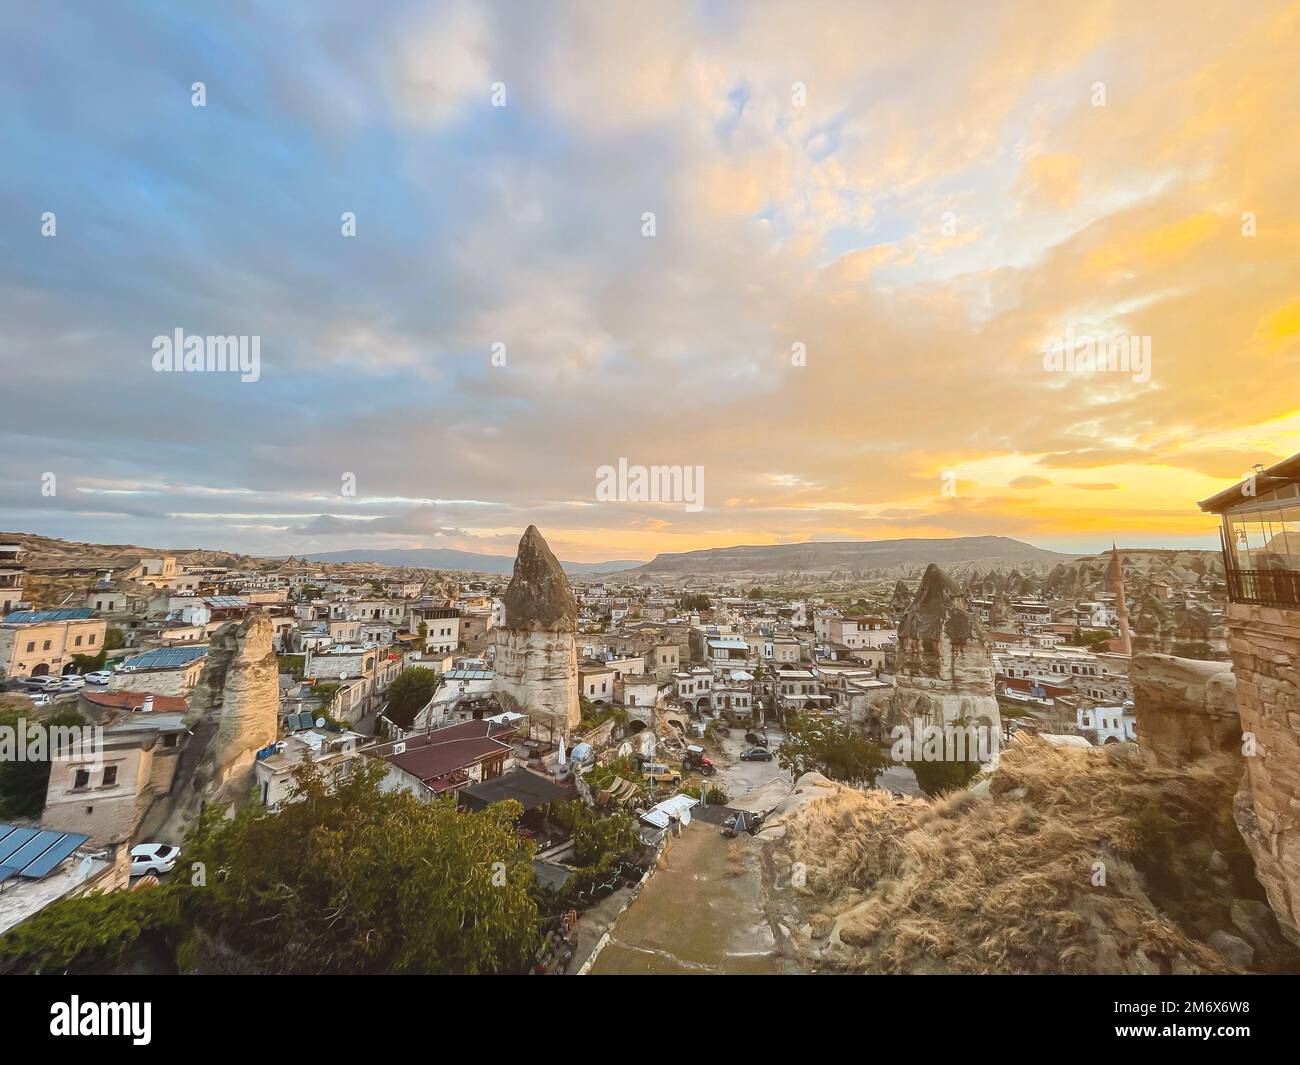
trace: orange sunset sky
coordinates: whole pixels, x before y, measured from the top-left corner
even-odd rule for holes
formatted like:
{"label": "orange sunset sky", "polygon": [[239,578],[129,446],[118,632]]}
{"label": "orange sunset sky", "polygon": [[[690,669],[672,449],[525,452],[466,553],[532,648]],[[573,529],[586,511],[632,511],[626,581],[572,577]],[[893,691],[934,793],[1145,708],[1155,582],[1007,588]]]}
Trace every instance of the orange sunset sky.
{"label": "orange sunset sky", "polygon": [[[0,49],[12,152],[0,177],[5,365],[14,393],[52,400],[7,406],[0,473],[0,528],[95,541],[226,548],[262,554],[418,546],[510,553],[527,523],[537,523],[562,559],[591,561],[738,544],[997,533],[1072,552],[1110,545],[1217,547],[1215,525],[1194,503],[1300,445],[1300,3],[391,4],[360,14],[294,3],[253,16],[214,8],[192,17],[160,11],[123,21],[85,4],[20,13]],[[150,340],[173,331],[261,336],[260,381],[152,371]],[[704,467],[704,507],[598,500],[596,469],[619,461]],[[1044,343],[1064,334],[1150,338],[1150,376],[1045,370]],[[40,235],[41,212],[58,213],[58,237]],[[339,236],[343,211],[356,212],[357,237]],[[191,107],[190,84],[202,79],[208,104]],[[41,495],[45,472],[59,474],[58,494]]]}

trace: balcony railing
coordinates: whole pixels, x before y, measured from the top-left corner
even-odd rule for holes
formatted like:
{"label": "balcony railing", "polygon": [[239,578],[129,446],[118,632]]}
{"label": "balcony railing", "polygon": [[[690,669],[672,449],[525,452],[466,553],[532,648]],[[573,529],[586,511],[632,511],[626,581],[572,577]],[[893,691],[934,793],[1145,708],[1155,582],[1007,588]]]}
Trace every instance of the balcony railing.
{"label": "balcony railing", "polygon": [[1257,570],[1229,569],[1227,573],[1229,596],[1233,602],[1296,609],[1300,609],[1300,571],[1283,569]]}

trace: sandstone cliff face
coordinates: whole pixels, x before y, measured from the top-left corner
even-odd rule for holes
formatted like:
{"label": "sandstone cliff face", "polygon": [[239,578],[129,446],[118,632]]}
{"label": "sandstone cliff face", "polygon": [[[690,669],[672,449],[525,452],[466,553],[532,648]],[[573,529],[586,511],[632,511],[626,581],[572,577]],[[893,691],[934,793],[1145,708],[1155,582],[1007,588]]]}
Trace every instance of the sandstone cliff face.
{"label": "sandstone cliff face", "polygon": [[278,733],[278,668],[272,644],[273,628],[269,617],[258,612],[239,622],[230,622],[215,631],[209,643],[209,653],[201,678],[191,697],[191,713],[197,717],[192,737],[178,768],[174,800],[164,819],[171,837],[179,838],[205,803],[232,803],[240,801],[253,783],[255,752],[275,740]]}
{"label": "sandstone cliff face", "polygon": [[529,715],[532,734],[549,739],[568,738],[580,722],[580,712],[577,671],[576,602],[560,565],[535,526],[529,526],[521,540],[511,581],[502,598],[505,610],[504,625],[496,629],[494,666],[497,694],[504,709]]}
{"label": "sandstone cliff face", "polygon": [[1139,654],[1133,659],[1129,674],[1134,693],[1138,746],[1160,764],[1179,765],[1220,750],[1239,753],[1241,731],[1236,708],[1236,679],[1228,663],[1185,659],[1163,654]]}
{"label": "sandstone cliff face", "polygon": [[1255,861],[1257,874],[1281,926],[1293,941],[1300,944],[1300,615],[1297,611],[1233,603],[1228,616],[1233,661],[1238,680],[1238,706],[1241,730],[1252,743],[1246,750],[1246,777],[1236,804],[1236,820]]}
{"label": "sandstone cliff face", "polygon": [[986,631],[969,607],[959,588],[936,564],[928,566],[912,605],[907,609],[899,628],[896,687],[889,704],[890,724],[909,724],[915,717],[936,725],[959,722],[988,725],[1000,730],[1000,715],[994,691],[994,668],[991,643]]}

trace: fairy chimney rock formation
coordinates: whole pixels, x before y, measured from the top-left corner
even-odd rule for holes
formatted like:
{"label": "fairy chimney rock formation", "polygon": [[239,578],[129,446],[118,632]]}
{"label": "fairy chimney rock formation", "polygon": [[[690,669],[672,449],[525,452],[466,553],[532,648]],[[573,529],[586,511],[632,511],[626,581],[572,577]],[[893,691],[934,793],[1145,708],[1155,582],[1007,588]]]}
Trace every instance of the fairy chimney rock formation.
{"label": "fairy chimney rock formation", "polygon": [[890,701],[891,724],[909,724],[919,718],[924,724],[941,725],[950,723],[981,724],[1000,730],[1000,715],[994,687],[994,668],[990,638],[978,618],[973,614],[959,587],[935,564],[928,565],[918,590],[899,627],[895,691]]}
{"label": "fairy chimney rock formation", "polygon": [[178,768],[175,801],[165,821],[170,832],[178,839],[206,803],[228,804],[240,801],[254,784],[255,753],[277,739],[279,697],[277,661],[272,644],[273,628],[269,615],[254,612],[242,621],[230,621],[213,632],[203,672],[190,698],[191,714],[196,717],[191,741]]}
{"label": "fairy chimney rock formation", "polygon": [[529,734],[536,738],[557,742],[562,737],[567,739],[580,722],[576,641],[577,604],[562,568],[536,526],[529,526],[521,539],[510,584],[503,595],[504,623],[496,629],[494,669],[498,696],[504,709],[529,715]]}

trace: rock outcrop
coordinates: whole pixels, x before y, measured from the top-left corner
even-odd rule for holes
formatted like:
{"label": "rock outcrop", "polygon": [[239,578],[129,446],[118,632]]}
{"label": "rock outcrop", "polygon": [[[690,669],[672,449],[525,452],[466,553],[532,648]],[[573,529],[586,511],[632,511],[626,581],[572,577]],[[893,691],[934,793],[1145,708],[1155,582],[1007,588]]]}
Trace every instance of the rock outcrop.
{"label": "rock outcrop", "polygon": [[895,796],[879,789],[856,789],[812,773],[799,777],[793,791],[773,798],[757,840],[768,847],[767,921],[785,932],[784,948],[809,971],[888,973],[1059,973],[1174,974],[1296,971],[1297,958],[1261,902],[1240,892],[1258,890],[1242,840],[1225,813],[1241,775],[1238,758],[1220,752],[1176,767],[1151,764],[1131,745],[1061,745],[1022,732],[978,786],[928,801]]}
{"label": "rock outcrop", "polygon": [[1247,773],[1236,803],[1236,821],[1255,861],[1256,872],[1280,924],[1291,939],[1300,945],[1300,611],[1233,603],[1228,614],[1233,662],[1238,681],[1238,705]]}
{"label": "rock outcrop", "polygon": [[199,682],[191,696],[191,713],[195,718],[191,740],[183,753],[173,793],[174,800],[163,821],[171,838],[179,839],[206,803],[231,804],[242,800],[252,785],[255,753],[275,740],[278,734],[278,666],[272,644],[273,628],[268,614],[256,613],[239,622],[232,621],[218,628],[209,641],[209,653]]}
{"label": "rock outcrop", "polygon": [[1186,659],[1164,654],[1140,654],[1133,659],[1130,674],[1134,695],[1138,746],[1160,764],[1179,765],[1219,750],[1239,753],[1241,733],[1236,704],[1236,679],[1229,663]]}
{"label": "rock outcrop", "polygon": [[510,584],[503,595],[504,623],[496,629],[494,666],[497,693],[503,708],[528,715],[530,736],[556,742],[562,737],[568,740],[580,721],[576,637],[577,604],[561,566],[535,526],[529,526],[521,539]]}
{"label": "rock outcrop", "polygon": [[959,587],[934,563],[926,570],[918,590],[899,627],[895,690],[889,701],[889,725],[910,724],[918,718],[926,725],[962,724],[988,726],[1000,733],[1000,714],[994,691],[994,668],[991,642],[982,624],[972,612]]}

